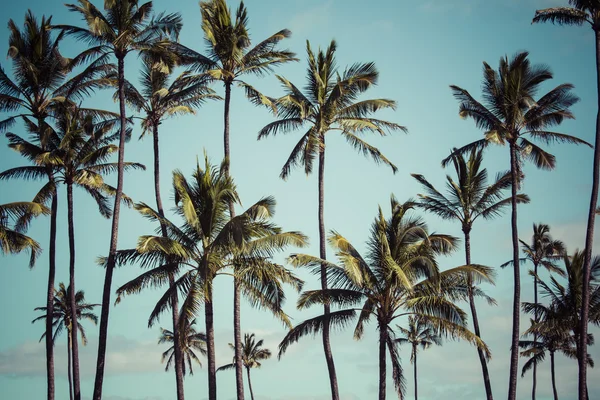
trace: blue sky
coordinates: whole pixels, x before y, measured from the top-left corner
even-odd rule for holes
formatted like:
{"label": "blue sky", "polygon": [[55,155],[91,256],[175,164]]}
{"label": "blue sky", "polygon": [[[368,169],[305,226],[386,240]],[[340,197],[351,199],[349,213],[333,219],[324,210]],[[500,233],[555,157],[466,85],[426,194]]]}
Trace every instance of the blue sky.
{"label": "blue sky", "polygon": [[[577,120],[565,122],[559,130],[592,142],[597,104],[596,99],[593,36],[591,29],[530,24],[535,9],[561,4],[561,0],[423,0],[418,2],[384,0],[368,3],[357,0],[301,1],[247,0],[251,33],[254,43],[285,27],[294,35],[282,44],[297,53],[302,62],[281,67],[276,72],[303,87],[306,39],[315,47],[326,47],[334,37],[338,43],[337,61],[341,67],[359,61],[375,61],[380,73],[379,83],[367,96],[396,99],[398,107],[379,116],[407,126],[410,133],[369,140],[400,168],[397,174],[358,155],[339,137],[328,138],[325,206],[326,228],[339,231],[362,250],[379,204],[387,213],[392,192],[402,202],[421,190],[409,173],[421,173],[440,188],[446,173],[439,164],[451,149],[481,137],[473,122],[458,118],[458,106],[447,86],[457,84],[479,97],[483,60],[496,67],[501,56],[528,49],[532,62],[550,65],[555,75],[543,91],[565,82],[572,82],[581,101],[573,109]],[[232,172],[245,206],[268,194],[278,199],[276,222],[288,230],[301,230],[312,238],[307,253],[318,254],[317,178],[296,170],[286,183],[277,177],[299,134],[256,141],[257,131],[273,119],[266,110],[254,108],[239,90],[234,90],[231,109]],[[33,308],[44,304],[48,264],[45,253],[32,271],[27,269],[25,255],[0,258],[0,302],[3,328],[0,332],[0,398],[44,398],[44,346],[37,342],[44,327],[29,323],[36,315]],[[147,329],[147,318],[160,292],[151,290],[111,308],[105,400],[169,400],[175,398],[174,376],[160,363],[159,328]],[[550,149],[558,158],[556,171],[546,173],[526,164],[524,190],[533,202],[520,208],[520,237],[528,241],[534,221],[550,224],[555,237],[564,240],[570,250],[583,247],[591,179],[592,149],[561,144]],[[252,374],[257,400],[325,400],[330,394],[321,342],[308,338],[291,348],[281,361],[270,360]],[[161,126],[163,200],[171,207],[170,172],[177,167],[188,175],[205,149],[215,163],[222,157],[222,103],[216,102],[203,106],[196,115],[168,121]],[[465,343],[450,342],[422,353],[419,358],[419,393],[422,399],[484,398],[476,350]],[[343,400],[375,398],[377,385],[377,334],[372,323],[362,341],[353,341],[351,329],[335,333],[332,346]],[[85,290],[89,302],[100,302],[104,273],[94,260],[108,251],[110,220],[103,220],[85,193],[77,191],[75,217],[77,244],[77,288]],[[479,304],[483,337],[494,352],[490,367],[494,392],[498,399],[506,396],[511,320],[512,272],[498,270],[497,285],[485,289],[498,300],[497,308]],[[510,257],[509,219],[505,217],[473,227],[473,261],[496,267]],[[231,353],[227,344],[232,340],[231,281],[217,281],[215,305],[217,364],[230,362]],[[82,24],[76,15],[68,13],[60,0],[26,0],[3,5],[3,21],[13,18],[21,26],[26,9],[31,8],[37,16],[54,14],[54,23]],[[197,1],[156,1],[155,10],[182,13],[184,24],[180,42],[198,50],[204,49]],[[273,352],[286,331],[273,317],[243,305],[242,330],[256,333]],[[139,235],[150,233],[155,228],[130,209],[122,211],[119,248],[133,247]],[[153,204],[152,175],[148,172],[133,172],[125,176],[125,191],[136,200]],[[83,396],[91,396],[97,340],[96,329],[87,325],[90,344],[81,350]],[[68,281],[65,193],[60,193],[57,282]],[[576,362],[559,357],[557,371],[559,396],[566,400],[575,398]],[[38,183],[1,182],[0,203],[31,199]],[[133,140],[126,146],[126,159],[151,165],[151,139]],[[65,337],[57,346],[57,398],[67,398]],[[187,398],[206,398],[206,371],[199,369],[185,382]],[[485,164],[491,176],[509,167],[507,150],[495,147],[486,154]],[[235,388],[232,372],[218,373],[220,399],[234,399]],[[538,399],[551,399],[549,364],[543,364],[539,371]],[[23,164],[21,159],[5,147],[6,138],[0,138],[0,170]],[[459,226],[425,214],[432,230],[461,236]],[[281,93],[274,76],[248,80],[266,94],[275,96]],[[48,244],[48,219],[39,219],[29,231],[44,247]],[[90,106],[118,110],[109,93],[99,93],[85,103]],[[117,269],[113,285],[114,289],[139,273],[137,266]],[[296,296],[291,293],[285,310],[298,322],[319,312],[294,310]],[[129,80],[137,82],[138,59],[129,55],[126,72]],[[408,349],[402,353],[409,395],[412,391],[412,375]],[[463,254],[459,252],[440,261],[444,269],[462,264]],[[523,301],[531,300],[533,284],[523,268]],[[600,396],[600,383],[592,370],[589,385],[591,397]],[[67,39],[61,51],[72,57],[82,47]],[[519,379],[519,395],[524,398],[530,393],[531,379]],[[297,271],[310,288],[317,288],[317,280],[304,271]],[[0,54],[6,54],[8,30],[0,30]],[[2,67],[9,70],[10,61],[2,58]],[[597,345],[590,351],[600,361]],[[160,321],[168,327],[168,317]],[[24,133],[19,125],[13,131]]]}

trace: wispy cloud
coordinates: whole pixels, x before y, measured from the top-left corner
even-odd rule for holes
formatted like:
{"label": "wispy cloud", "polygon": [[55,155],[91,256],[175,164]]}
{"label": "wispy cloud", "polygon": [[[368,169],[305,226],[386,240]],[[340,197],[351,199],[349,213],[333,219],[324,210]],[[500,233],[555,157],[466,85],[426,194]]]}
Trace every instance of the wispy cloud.
{"label": "wispy cloud", "polygon": [[296,13],[289,23],[290,28],[294,34],[303,34],[323,26],[327,25],[330,20],[333,1],[331,0],[307,9],[300,13]]}

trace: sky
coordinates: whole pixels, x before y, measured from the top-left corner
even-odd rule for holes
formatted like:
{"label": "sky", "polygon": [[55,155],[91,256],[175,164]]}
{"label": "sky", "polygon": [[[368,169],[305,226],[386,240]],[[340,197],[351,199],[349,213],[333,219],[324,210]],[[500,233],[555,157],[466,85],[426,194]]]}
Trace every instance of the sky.
{"label": "sky", "polygon": [[[326,47],[333,38],[338,42],[337,61],[341,69],[356,62],[374,61],[380,73],[379,84],[367,92],[366,98],[384,97],[397,101],[397,109],[379,113],[379,117],[405,125],[410,133],[368,138],[399,168],[397,174],[359,155],[333,132],[328,138],[325,184],[325,229],[335,229],[362,251],[379,205],[389,215],[389,198],[393,193],[401,202],[414,197],[422,190],[409,173],[424,174],[436,187],[443,187],[446,173],[439,163],[452,149],[482,137],[472,120],[462,120],[448,85],[455,84],[480,97],[483,60],[496,68],[501,57],[529,50],[531,62],[550,65],[555,77],[541,88],[543,93],[562,83],[571,82],[581,101],[572,108],[577,120],[564,122],[558,130],[593,142],[596,102],[593,31],[587,27],[563,27],[530,24],[536,9],[560,5],[562,0],[376,0],[368,3],[360,0],[247,0],[251,39],[255,43],[286,27],[294,34],[281,45],[297,53],[300,62],[279,67],[275,72],[304,87],[307,39],[313,48]],[[275,222],[287,230],[300,230],[309,236],[312,244],[302,252],[318,255],[317,178],[296,170],[286,182],[278,178],[280,169],[299,137],[299,132],[256,141],[257,132],[274,118],[267,111],[249,104],[240,88],[234,88],[231,106],[231,171],[245,207],[270,194],[278,200]],[[44,324],[30,324],[39,315],[32,309],[44,305],[48,265],[46,252],[29,271],[25,255],[0,257],[0,399],[37,399],[45,397],[44,344],[38,342]],[[175,378],[160,362],[159,326],[169,327],[169,317],[163,317],[158,325],[148,330],[147,319],[161,291],[152,289],[111,306],[104,400],[175,400]],[[583,247],[590,190],[593,151],[585,146],[555,145],[548,149],[558,158],[555,171],[540,171],[526,163],[523,191],[531,197],[531,204],[519,207],[519,237],[529,242],[533,223],[549,223],[553,236],[564,241],[570,251]],[[511,257],[510,219],[505,215],[493,221],[478,221],[472,233],[472,261],[497,268],[496,285],[483,287],[499,303],[496,307],[478,302],[482,336],[493,352],[489,366],[495,398],[507,396],[512,297],[512,272],[497,267]],[[309,337],[292,346],[279,362],[274,356],[251,374],[256,400],[324,400],[331,397],[321,341]],[[207,103],[195,115],[169,120],[161,125],[161,164],[163,202],[170,208],[173,204],[170,182],[171,171],[178,168],[188,176],[205,150],[214,164],[222,159],[222,102]],[[466,343],[449,341],[419,354],[419,395],[422,400],[479,399],[485,396],[476,349]],[[84,290],[88,302],[100,304],[104,272],[94,261],[108,252],[110,226],[84,192],[75,191],[76,274],[77,289]],[[352,328],[333,333],[332,345],[342,400],[375,399],[378,384],[376,327],[372,322],[360,342],[352,339]],[[223,277],[215,286],[215,318],[217,366],[232,361],[232,282]],[[27,8],[38,16],[53,15],[54,24],[83,24],[57,0],[23,0],[3,4],[2,24],[12,18],[20,27]],[[184,24],[179,41],[191,48],[204,51],[198,1],[155,1],[155,10],[182,13]],[[242,305],[242,330],[263,339],[274,354],[287,329],[270,315]],[[132,248],[140,235],[151,234],[155,228],[132,209],[122,209],[118,247]],[[89,345],[80,348],[83,397],[91,398],[97,345],[97,328],[86,322]],[[57,250],[57,282],[68,282],[68,252],[65,193],[60,191]],[[127,173],[124,191],[136,201],[154,202],[151,170]],[[576,399],[577,362],[557,356],[558,395],[565,400]],[[36,182],[0,182],[0,203],[29,200],[40,185]],[[152,165],[152,140],[137,140],[140,131],[138,126],[126,148],[126,160]],[[66,335],[56,343],[57,399],[67,398]],[[206,370],[195,367],[195,375],[185,378],[186,397],[204,399],[207,395]],[[510,167],[507,148],[494,148],[486,152],[484,164],[491,176]],[[235,398],[234,372],[218,373],[218,393],[223,400]],[[266,95],[277,96],[283,93],[274,75],[248,80]],[[552,398],[548,362],[538,367],[538,400]],[[0,136],[0,171],[24,164],[6,145],[6,139]],[[285,310],[297,322],[318,315],[319,309],[299,311],[294,307],[297,297],[290,289]],[[461,236],[459,225],[424,214],[431,230]],[[28,233],[46,248],[48,241],[49,218],[39,218]],[[109,92],[99,92],[85,102],[87,106],[118,111]],[[137,266],[123,266],[114,272],[114,289],[141,273]],[[137,84],[139,60],[132,54],[126,60],[126,78]],[[522,301],[533,301],[533,282],[522,267]],[[409,348],[401,351],[409,396],[413,393]],[[591,369],[588,389],[592,398],[600,397],[600,375]],[[460,251],[439,261],[443,270],[462,264],[464,256]],[[530,395],[531,376],[518,379],[519,399]],[[295,271],[311,290],[318,287],[318,279],[302,269]],[[83,48],[68,38],[61,47],[64,54],[71,57]],[[8,29],[0,29],[0,54],[7,53]],[[595,360],[600,360],[599,346],[589,349]],[[10,71],[10,59],[1,58],[0,65]],[[280,263],[297,248],[277,256]],[[395,398],[389,375],[388,398]],[[15,126],[13,132],[24,135],[23,126]],[[222,86],[213,87],[221,95]]]}

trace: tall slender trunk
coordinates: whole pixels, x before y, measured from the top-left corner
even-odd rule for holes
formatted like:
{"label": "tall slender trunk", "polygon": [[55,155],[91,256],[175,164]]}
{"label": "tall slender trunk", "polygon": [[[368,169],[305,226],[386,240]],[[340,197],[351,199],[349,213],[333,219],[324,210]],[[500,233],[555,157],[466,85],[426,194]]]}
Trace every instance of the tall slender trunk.
{"label": "tall slender trunk", "polygon": [[120,115],[120,128],[118,158],[118,168],[117,187],[115,195],[109,252],[106,268],[102,300],[101,314],[99,330],[99,339],[95,381],[94,385],[93,400],[101,400],[104,374],[108,333],[109,312],[111,304],[111,287],[118,241],[118,234],[120,209],[123,187],[124,157],[124,153],[126,138],[126,122],[127,124],[125,105],[124,80],[124,55],[117,54],[118,66],[118,91]]}
{"label": "tall slender trunk", "polygon": [[212,294],[211,292],[209,300],[205,301],[205,316],[206,334],[207,342],[206,340],[208,368],[208,380],[209,400],[217,400],[216,369],[215,353],[214,342],[214,326],[213,311]]}
{"label": "tall slender trunk", "polygon": [[510,145],[511,179],[512,182],[511,193],[512,214],[511,219],[512,235],[513,253],[513,266],[514,284],[513,305],[512,328],[511,348],[509,381],[508,400],[516,400],[517,380],[518,375],[519,339],[520,305],[520,277],[519,248],[517,218],[517,193],[520,177],[520,173],[518,167],[516,143],[511,140]]}
{"label": "tall slender trunk", "polygon": [[416,345],[413,345],[413,350],[412,348],[413,353],[414,367],[414,386],[415,400],[418,400],[418,380],[417,359],[417,350]]}
{"label": "tall slender trunk", "polygon": [[[480,361],[487,400],[493,400],[493,397],[487,361],[483,350],[477,347],[478,356]],[[468,280],[469,291],[468,289],[470,310],[472,315],[475,334],[481,339],[481,335],[477,312],[472,289],[473,285],[472,277],[469,273]],[[470,231],[471,227],[464,227],[463,231],[465,238],[465,248],[466,264],[471,265]]]}
{"label": "tall slender trunk", "polygon": [[[538,282],[537,278],[538,270],[538,265],[537,261],[534,265],[534,270],[535,274],[534,279],[534,302],[536,306],[534,313],[534,320],[536,324],[538,320],[538,312],[537,308],[538,302]],[[534,362],[533,367],[532,400],[536,400],[537,375],[537,364],[538,363]],[[537,348],[537,333],[534,333],[534,348]]]}
{"label": "tall slender trunk", "polygon": [[246,368],[247,372],[247,375],[249,388],[251,396],[251,400],[254,400],[254,398],[252,386],[250,376],[250,368],[248,367]]}
{"label": "tall slender trunk", "polygon": [[[320,258],[326,261],[326,241],[324,217],[324,179],[325,157],[325,136],[322,134],[322,148],[319,153],[318,180],[318,210],[319,232]],[[330,306],[326,301],[324,304],[324,319],[322,331],[323,346],[328,369],[332,396],[332,400],[339,400],[339,396],[337,379],[330,341]],[[325,265],[321,265],[320,276],[322,290],[327,290],[327,271]]]}
{"label": "tall slender trunk", "polygon": [[72,350],[71,352],[72,347],[71,342],[72,344],[72,336],[70,331],[69,330],[67,334],[68,344],[67,350],[68,356],[68,376],[69,392],[70,400],[73,400],[73,393],[72,372]]}
{"label": "tall slender trunk", "polygon": [[69,253],[69,303],[70,311],[71,329],[75,331],[75,340],[71,340],[72,365],[73,371],[73,382],[74,400],[81,400],[79,368],[78,343],[76,336],[77,325],[78,326],[76,297],[75,274],[75,237],[74,233],[73,202],[73,183],[67,180],[67,196],[68,218]]}
{"label": "tall slender trunk", "polygon": [[[171,301],[173,331],[174,347],[175,369],[176,382],[177,400],[184,400],[183,369],[183,361],[179,330],[178,300],[177,291],[174,291]],[[160,160],[158,123],[153,123],[153,139],[154,161],[154,177],[155,195],[158,213],[163,219],[165,216],[162,203],[160,188]],[[161,232],[163,237],[167,237],[167,232],[165,224],[161,222]],[[169,274],[169,281],[171,289],[174,285],[174,275],[171,271]]]}
{"label": "tall slender trunk", "polygon": [[590,270],[592,255],[596,209],[598,204],[598,188],[600,177],[600,30],[594,25],[596,54],[597,80],[597,91],[598,111],[596,125],[596,131],[594,151],[593,172],[593,178],[589,212],[587,225],[583,271],[584,278],[582,294],[580,353],[578,356],[579,372],[579,400],[587,400],[587,395],[586,391],[587,383],[587,338],[589,311],[589,292]]}
{"label": "tall slender trunk", "polygon": [[554,400],[558,400],[557,388],[556,387],[555,366],[555,360],[554,353],[552,350],[550,353],[551,368],[551,372],[552,386],[553,390]]}
{"label": "tall slender trunk", "polygon": [[52,197],[51,204],[50,227],[49,260],[48,282],[47,287],[46,321],[45,331],[46,361],[47,383],[47,400],[54,400],[55,393],[53,337],[52,331],[53,317],[54,293],[54,286],[56,267],[56,242],[57,220],[58,204],[57,193],[55,189]]}
{"label": "tall slender trunk", "polygon": [[386,357],[387,335],[387,328],[384,324],[380,323],[379,326],[379,393],[378,400],[386,400]]}

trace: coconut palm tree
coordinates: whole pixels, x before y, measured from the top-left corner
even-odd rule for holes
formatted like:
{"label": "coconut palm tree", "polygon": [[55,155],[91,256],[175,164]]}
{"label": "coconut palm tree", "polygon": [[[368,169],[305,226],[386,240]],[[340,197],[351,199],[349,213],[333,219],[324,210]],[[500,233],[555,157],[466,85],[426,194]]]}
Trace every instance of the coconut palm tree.
{"label": "coconut palm tree", "polygon": [[418,395],[417,362],[417,358],[418,348],[421,347],[424,351],[433,345],[442,345],[441,337],[437,335],[433,327],[429,324],[425,318],[420,318],[413,316],[409,316],[408,321],[408,329],[397,324],[397,329],[401,332],[403,336],[396,339],[396,343],[400,344],[407,344],[411,345],[411,356],[410,361],[414,367],[414,380],[415,400],[418,400]]}
{"label": "coconut palm tree", "polygon": [[[113,54],[117,61],[117,79],[120,126],[117,176],[117,187],[115,196],[109,253],[103,292],[96,374],[94,386],[93,400],[101,400],[104,372],[112,277],[115,263],[114,259],[117,248],[118,234],[118,225],[123,188],[124,154],[127,135],[127,119],[125,107],[125,59],[129,53],[150,48],[167,37],[171,39],[177,38],[182,25],[180,14],[166,14],[152,15],[153,6],[151,1],[142,3],[136,0],[112,0],[104,2],[104,13],[87,0],[78,0],[78,4],[66,4],[69,11],[78,13],[86,23],[86,27],[58,25],[55,28],[92,46],[85,53],[86,55],[101,54],[106,55]],[[178,400],[183,400],[183,387],[182,380],[178,379],[177,390]]]}
{"label": "coconut palm tree", "polygon": [[[589,24],[594,32],[595,42],[596,69],[600,75],[600,3],[594,0],[569,0],[570,7],[554,7],[540,10],[536,10],[532,23],[545,22],[550,22],[562,25],[575,25],[579,26]],[[585,250],[586,258],[584,263],[585,279],[589,284],[590,276],[590,267],[592,258],[593,240],[596,211],[598,200],[598,190],[600,182],[600,108],[598,109],[596,124],[595,147],[593,167],[593,179],[586,235]],[[579,357],[579,400],[586,400],[587,377],[586,373],[587,369],[584,357]],[[587,291],[588,285],[584,284],[583,291],[582,325],[581,329],[583,333],[587,333],[588,321],[587,311],[589,304],[589,295]],[[582,340],[580,346],[586,355],[587,347],[586,342]],[[600,100],[600,80],[597,80],[597,92]]]}
{"label": "coconut palm tree", "polygon": [[[0,112],[6,112],[8,117],[0,121],[0,132],[4,132],[16,123],[18,119],[23,119],[34,135],[34,144],[45,150],[49,150],[48,129],[47,119],[52,117],[53,110],[57,105],[70,100],[80,100],[96,88],[104,85],[100,75],[111,69],[106,57],[99,57],[84,67],[80,73],[68,78],[68,74],[72,69],[89,61],[89,57],[78,56],[72,59],[64,58],[58,49],[63,35],[52,36],[50,29],[52,25],[51,18],[42,17],[39,22],[30,10],[25,17],[22,31],[13,20],[9,20],[9,56],[12,62],[13,79],[12,80],[0,66]],[[46,307],[51,311],[54,294],[56,231],[56,225],[58,204],[51,168],[47,168],[46,174],[43,178],[47,182],[34,197],[33,202],[43,202],[51,208],[50,220],[49,261]],[[54,400],[54,366],[53,347],[50,339],[52,334],[52,319],[49,312],[46,321],[46,344],[47,400]],[[27,217],[20,221],[21,225],[27,225]]]}
{"label": "coconut palm tree", "polygon": [[[191,321],[183,321],[183,329],[181,332],[182,338],[181,349],[184,359],[187,363],[190,375],[193,375],[192,361],[195,361],[198,365],[203,366],[195,351],[197,351],[204,356],[206,355],[206,335],[201,332],[197,332],[194,326],[197,323],[195,319]],[[161,329],[161,335],[157,344],[170,343],[174,344],[162,354],[161,362],[167,361],[165,371],[168,371],[169,367],[174,363],[175,336],[172,331],[162,328]],[[183,372],[185,377],[186,371],[186,364],[184,361],[183,365]]]}
{"label": "coconut palm tree", "polygon": [[[447,195],[441,194],[423,175],[411,174],[424,188],[427,194],[419,194],[419,200],[417,206],[443,218],[460,222],[464,237],[466,264],[471,265],[471,242],[470,235],[474,221],[480,218],[487,219],[498,217],[510,203],[510,198],[503,198],[502,193],[511,186],[510,172],[499,173],[491,185],[487,185],[487,169],[481,169],[482,155],[482,150],[472,149],[467,160],[462,154],[452,154],[451,158],[457,177],[457,182],[447,175]],[[481,290],[469,281],[469,302],[475,335],[482,337],[473,292],[475,290]],[[487,400],[492,400],[493,396],[487,362],[482,349],[478,348],[478,355],[480,360]],[[529,198],[523,194],[517,194],[518,203],[529,203]]]}
{"label": "coconut palm tree", "polygon": [[[214,63],[206,73],[213,79],[222,82],[225,90],[224,105],[224,131],[223,135],[225,167],[227,173],[231,162],[230,143],[230,106],[232,85],[236,83],[245,90],[247,96],[255,103],[272,105],[269,100],[241,78],[248,75],[263,76],[273,71],[273,68],[291,61],[297,61],[294,53],[277,47],[283,39],[290,37],[291,33],[288,29],[281,30],[253,46],[249,35],[247,10],[242,0],[237,8],[234,19],[226,0],[200,1],[200,7],[205,41],[208,45],[208,56]],[[240,301],[240,291],[239,286],[234,279],[234,336],[236,367],[236,387],[238,400],[244,400],[242,350],[241,346]],[[229,206],[231,217],[235,216],[234,206],[232,202]]]}
{"label": "coconut palm tree", "polygon": [[[296,86],[285,78],[277,76],[284,88],[286,94],[273,102],[276,107],[279,119],[267,125],[259,132],[258,139],[298,129],[307,129],[283,166],[280,177],[286,179],[294,167],[301,163],[307,175],[312,172],[314,158],[318,157],[318,190],[319,208],[318,213],[320,258],[326,260],[326,242],[324,213],[325,134],[334,131],[339,131],[352,147],[364,155],[372,157],[376,163],[385,163],[396,173],[397,167],[377,149],[359,137],[360,133],[371,132],[386,136],[386,131],[407,130],[400,125],[371,117],[379,109],[395,109],[396,102],[388,99],[380,99],[358,100],[360,95],[377,83],[379,75],[374,63],[357,63],[347,68],[340,77],[335,60],[336,42],[332,41],[325,53],[320,50],[315,56],[307,40],[308,70],[307,69],[308,82],[305,94]],[[322,332],[323,346],[328,369],[333,400],[339,400],[337,379],[333,357],[331,350],[329,320],[330,307],[327,303],[323,305],[326,318]],[[327,270],[324,263],[320,278],[322,290],[327,290]]]}
{"label": "coconut palm tree", "polygon": [[[53,325],[54,331],[50,338],[54,346],[57,338],[65,328],[67,332],[68,379],[70,399],[73,400],[73,380],[72,365],[73,355],[72,351],[73,345],[78,340],[73,340],[73,330],[71,306],[71,287],[67,287],[61,282],[58,289],[55,291],[51,313],[53,320]],[[80,290],[75,294],[77,313],[77,330],[80,334],[83,346],[87,344],[87,340],[84,328],[79,321],[83,320],[87,320],[97,324],[97,317],[92,311],[94,307],[99,306],[99,304],[90,304],[85,302],[85,293]],[[41,320],[45,320],[45,314],[34,319],[32,323]],[[47,312],[46,307],[38,307],[33,310]],[[45,331],[40,338],[40,341],[44,339],[46,335]]]}
{"label": "coconut palm tree", "polygon": [[[260,368],[262,359],[263,360],[269,359],[272,355],[270,350],[262,347],[263,343],[262,339],[258,341],[255,340],[255,335],[246,333],[244,336],[244,340],[242,344],[242,356],[243,364],[246,369],[251,399],[254,400],[253,391],[250,376],[250,372],[251,368]],[[222,370],[235,369],[235,358],[231,364],[227,364],[217,369],[217,372]],[[231,343],[228,345],[235,351],[235,346]]]}
{"label": "coconut palm tree", "polygon": [[31,269],[34,265],[35,261],[41,252],[41,248],[38,242],[27,236],[19,229],[13,229],[9,226],[11,219],[18,220],[25,214],[36,217],[42,214],[46,215],[50,214],[50,210],[42,204],[31,202],[14,202],[0,205],[0,254],[17,254],[23,251],[30,251],[30,260],[29,265]]}
{"label": "coconut palm tree", "polygon": [[[320,274],[323,263],[328,271],[329,288],[303,292],[298,301],[298,309],[304,309],[313,305],[332,304],[343,309],[309,319],[295,326],[279,344],[279,357],[294,343],[304,336],[321,332],[327,319],[333,326],[344,327],[359,314],[354,334],[355,340],[362,337],[365,325],[372,317],[376,317],[379,333],[379,399],[384,400],[386,395],[386,349],[390,354],[395,388],[401,397],[405,388],[395,335],[390,326],[393,321],[404,316],[415,315],[420,317],[427,316],[437,333],[463,338],[482,347],[489,357],[489,351],[483,342],[466,328],[466,314],[454,302],[466,299],[466,273],[472,273],[477,280],[491,281],[491,268],[473,265],[462,266],[439,272],[436,255],[448,254],[456,249],[457,238],[442,234],[429,234],[426,225],[421,218],[412,216],[408,213],[414,206],[411,201],[401,204],[393,196],[391,200],[392,215],[389,219],[385,218],[381,209],[372,226],[368,247],[369,251],[366,259],[340,234],[332,232],[329,237],[329,243],[336,251],[339,265],[305,254],[291,255],[290,262],[295,266],[311,267],[314,274]],[[361,309],[354,307],[362,303]]]}
{"label": "coconut palm tree", "polygon": [[[305,246],[308,238],[298,232],[284,232],[270,221],[276,203],[272,197],[266,197],[255,203],[243,213],[233,218],[228,218],[227,210],[230,202],[240,202],[235,186],[225,167],[226,160],[219,169],[211,165],[205,155],[205,169],[198,165],[190,181],[179,171],[173,172],[173,184],[176,206],[175,211],[185,222],[179,227],[160,215],[156,211],[143,203],[135,205],[137,210],[153,222],[162,222],[167,228],[168,237],[156,236],[141,236],[135,249],[121,250],[117,255],[118,264],[140,262],[142,267],[151,269],[117,289],[118,302],[122,296],[137,293],[148,286],[160,286],[168,283],[168,274],[179,276],[172,287],[165,292],[150,315],[149,325],[153,324],[161,313],[169,307],[169,300],[173,293],[182,292],[184,296],[180,319],[192,319],[204,304],[207,344],[209,400],[216,400],[216,376],[212,287],[214,279],[218,276],[231,276],[239,281],[241,293],[249,299],[252,305],[269,310],[287,326],[292,326],[282,308],[285,298],[282,284],[288,284],[299,291],[303,282],[285,268],[271,261],[272,255],[290,245]],[[231,266],[233,273],[227,271]]]}
{"label": "coconut palm tree", "polygon": [[[468,91],[457,86],[451,86],[454,96],[460,102],[459,113],[462,118],[472,117],[478,128],[485,130],[484,137],[453,152],[453,154],[461,154],[470,151],[474,148],[484,148],[491,144],[508,145],[510,156],[511,190],[511,203],[512,213],[511,218],[513,253],[513,277],[514,281],[512,335],[509,381],[509,400],[515,400],[518,374],[518,360],[520,285],[519,244],[517,225],[517,195],[523,175],[522,164],[525,159],[531,160],[537,168],[549,170],[553,169],[556,161],[554,156],[544,150],[529,139],[550,143],[555,142],[563,143],[588,144],[584,141],[572,136],[551,131],[552,127],[559,125],[565,119],[574,118],[569,108],[579,100],[572,92],[572,84],[562,84],[535,100],[536,96],[541,84],[553,78],[549,67],[541,65],[531,65],[526,52],[520,52],[511,58],[501,57],[498,72],[484,61],[483,102],[476,100]],[[442,163],[447,164],[452,158],[448,157]]]}

